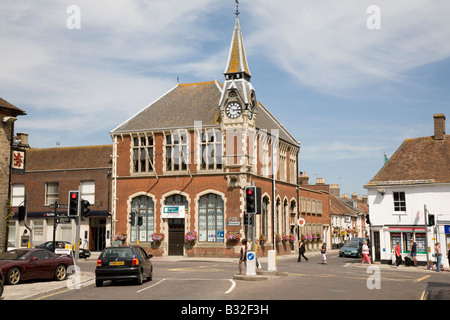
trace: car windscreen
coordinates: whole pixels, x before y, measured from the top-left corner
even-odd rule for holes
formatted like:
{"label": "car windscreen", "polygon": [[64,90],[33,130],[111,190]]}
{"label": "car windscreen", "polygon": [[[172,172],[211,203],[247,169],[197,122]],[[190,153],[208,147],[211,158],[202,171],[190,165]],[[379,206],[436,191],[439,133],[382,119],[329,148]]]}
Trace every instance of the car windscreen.
{"label": "car windscreen", "polygon": [[25,257],[29,251],[27,250],[10,250],[12,251],[7,251],[1,254],[0,255],[0,260],[24,260],[25,258]]}
{"label": "car windscreen", "polygon": [[344,244],[344,247],[359,247],[359,243],[357,242],[348,242]]}
{"label": "car windscreen", "polygon": [[134,258],[135,256],[134,252],[131,248],[127,247],[122,248],[118,247],[119,248],[106,248],[102,253],[100,258],[103,259],[119,259]]}

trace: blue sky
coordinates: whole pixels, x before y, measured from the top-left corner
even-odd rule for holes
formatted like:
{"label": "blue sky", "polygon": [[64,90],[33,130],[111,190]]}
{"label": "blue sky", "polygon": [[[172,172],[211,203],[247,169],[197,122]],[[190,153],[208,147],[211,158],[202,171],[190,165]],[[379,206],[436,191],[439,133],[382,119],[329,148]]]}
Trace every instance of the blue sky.
{"label": "blue sky", "polygon": [[[300,171],[306,171],[312,182],[323,177],[326,183],[341,183],[341,192],[367,194],[363,187],[382,167],[385,152],[389,158],[405,139],[433,135],[433,113],[443,113],[450,117],[450,28],[448,21],[450,2],[439,0],[344,0],[307,1],[303,0],[240,0],[240,20],[253,84],[258,98],[301,143]],[[111,1],[1,0],[0,5],[0,96],[28,113],[16,122],[16,132],[30,133],[30,146],[40,148],[56,146],[57,141],[63,146],[111,144],[110,131],[175,86],[178,78],[181,83],[217,80],[222,82],[235,18],[235,0],[117,0]],[[68,29],[67,21],[71,22],[74,12],[67,9],[74,4],[80,9],[80,29]],[[379,29],[368,28],[367,21],[379,23]],[[374,4],[380,11],[367,10]]]}

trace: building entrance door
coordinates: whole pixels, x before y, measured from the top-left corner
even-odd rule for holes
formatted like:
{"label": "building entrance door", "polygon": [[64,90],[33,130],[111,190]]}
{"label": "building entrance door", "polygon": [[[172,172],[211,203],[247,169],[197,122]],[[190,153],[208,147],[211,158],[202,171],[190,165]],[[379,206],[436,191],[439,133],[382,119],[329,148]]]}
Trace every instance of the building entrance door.
{"label": "building entrance door", "polygon": [[106,246],[106,219],[90,219],[90,230],[91,228],[90,236],[91,234],[89,250],[94,251],[102,251]]}
{"label": "building entrance door", "polygon": [[379,261],[381,260],[380,243],[380,235],[379,231],[375,231],[373,234],[373,241],[372,245],[374,246],[375,251],[374,256],[375,254],[375,260],[373,261]]}
{"label": "building entrance door", "polygon": [[170,255],[183,255],[184,241],[184,235],[185,223],[184,218],[170,218],[168,222],[169,226],[169,241],[168,246],[169,244],[168,253]]}

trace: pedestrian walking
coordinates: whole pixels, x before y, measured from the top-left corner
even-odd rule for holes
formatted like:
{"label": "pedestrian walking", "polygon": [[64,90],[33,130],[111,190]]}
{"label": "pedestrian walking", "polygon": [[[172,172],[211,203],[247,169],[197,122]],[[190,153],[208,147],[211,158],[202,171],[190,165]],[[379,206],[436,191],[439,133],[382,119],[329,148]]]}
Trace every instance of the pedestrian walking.
{"label": "pedestrian walking", "polygon": [[397,242],[395,248],[396,265],[397,269],[400,264],[401,264],[402,260],[401,251],[399,242]]}
{"label": "pedestrian walking", "polygon": [[442,254],[440,248],[440,244],[438,243],[436,243],[435,248],[435,252],[437,260],[436,265],[436,271],[439,272],[441,271],[441,264]]}
{"label": "pedestrian walking", "polygon": [[370,264],[368,265],[372,265],[370,259],[370,252],[367,240],[365,240],[363,245],[362,248],[362,256],[363,254],[362,265],[364,266],[365,261],[366,261]]}
{"label": "pedestrian walking", "polygon": [[246,262],[248,249],[247,242],[246,238],[242,240],[242,245],[240,251],[239,266],[238,264],[239,270],[239,274],[242,274],[242,263],[244,263],[245,267],[247,266]]}
{"label": "pedestrian walking", "polygon": [[308,259],[304,254],[306,250],[305,248],[305,244],[300,239],[298,246],[299,251],[298,262],[301,262],[301,257],[303,257],[307,262],[308,260]]}
{"label": "pedestrian walking", "polygon": [[321,248],[322,262],[322,264],[327,264],[326,256],[327,252],[326,242],[325,244],[324,242]]}
{"label": "pedestrian walking", "polygon": [[447,254],[449,265],[450,267],[450,243],[448,243],[448,250]]}
{"label": "pedestrian walking", "polygon": [[411,237],[411,242],[410,240],[411,246],[411,259],[412,257],[414,267],[417,267],[417,245],[415,241]]}

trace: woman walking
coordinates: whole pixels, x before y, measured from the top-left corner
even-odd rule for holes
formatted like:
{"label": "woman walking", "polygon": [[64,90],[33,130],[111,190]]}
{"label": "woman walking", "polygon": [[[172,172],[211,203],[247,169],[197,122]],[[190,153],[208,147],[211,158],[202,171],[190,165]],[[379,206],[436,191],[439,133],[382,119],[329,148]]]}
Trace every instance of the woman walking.
{"label": "woman walking", "polygon": [[304,254],[305,250],[306,252],[305,245],[302,240],[300,240],[298,246],[299,251],[298,262],[301,262],[301,258],[303,255],[303,257],[307,262],[308,260],[308,259]]}
{"label": "woman walking", "polygon": [[325,244],[324,242],[321,248],[322,262],[322,264],[327,264],[326,256],[327,252],[326,242]]}
{"label": "woman walking", "polygon": [[372,265],[370,259],[370,252],[367,241],[364,241],[364,245],[362,247],[362,256],[363,254],[362,265],[364,266],[365,261],[366,261],[370,264],[368,265]]}
{"label": "woman walking", "polygon": [[247,254],[248,250],[247,241],[248,240],[244,239],[242,241],[242,246],[240,251],[239,266],[238,264],[239,270],[239,274],[242,274],[242,268],[241,264],[244,263],[245,266],[247,266],[246,263]]}

